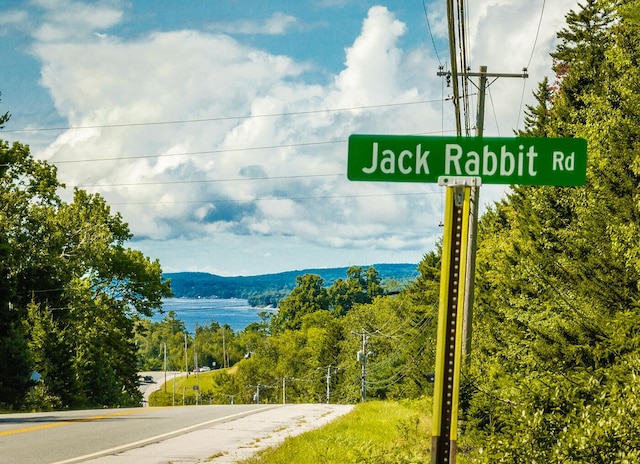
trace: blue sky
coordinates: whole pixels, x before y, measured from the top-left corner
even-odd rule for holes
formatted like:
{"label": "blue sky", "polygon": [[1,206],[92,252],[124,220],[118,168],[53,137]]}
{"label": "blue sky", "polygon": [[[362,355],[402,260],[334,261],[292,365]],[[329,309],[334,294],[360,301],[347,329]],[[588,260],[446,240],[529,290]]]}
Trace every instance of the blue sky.
{"label": "blue sky", "polygon": [[[75,186],[103,195],[128,223],[135,237],[129,245],[160,261],[165,272],[202,271],[225,275],[249,275],[307,268],[374,264],[384,262],[418,262],[440,238],[443,203],[442,188],[428,184],[354,183],[346,180],[347,138],[352,133],[453,135],[455,127],[449,89],[437,75],[438,65],[448,66],[444,0],[379,2],[338,0],[279,1],[207,0],[178,2],[135,0],[74,1],[68,0],[3,1],[0,5],[0,72],[1,112],[10,111],[13,116],[0,138],[29,144],[35,157],[54,163],[68,188],[60,194],[68,200]],[[488,65],[489,71],[509,73],[528,67],[530,79],[500,79],[490,86],[484,134],[510,136],[522,123],[522,109],[545,74],[551,76],[551,53],[566,13],[577,5],[576,0],[479,0],[468,6],[469,66]],[[504,187],[482,187],[481,201],[487,205],[505,195]],[[426,5],[433,41],[425,17]]]}

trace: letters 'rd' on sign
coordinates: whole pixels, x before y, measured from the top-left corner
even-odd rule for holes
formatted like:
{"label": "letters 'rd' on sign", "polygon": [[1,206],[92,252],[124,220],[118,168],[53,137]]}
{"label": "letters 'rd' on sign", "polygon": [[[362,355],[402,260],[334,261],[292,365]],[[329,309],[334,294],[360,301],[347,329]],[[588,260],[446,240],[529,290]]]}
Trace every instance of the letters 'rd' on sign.
{"label": "letters 'rd' on sign", "polygon": [[354,134],[349,137],[347,176],[351,181],[415,182],[436,183],[440,177],[480,177],[483,184],[504,184],[566,186],[578,186],[586,183],[587,143],[585,139],[563,138],[495,138],[491,137],[475,138],[379,135],[366,135]]}

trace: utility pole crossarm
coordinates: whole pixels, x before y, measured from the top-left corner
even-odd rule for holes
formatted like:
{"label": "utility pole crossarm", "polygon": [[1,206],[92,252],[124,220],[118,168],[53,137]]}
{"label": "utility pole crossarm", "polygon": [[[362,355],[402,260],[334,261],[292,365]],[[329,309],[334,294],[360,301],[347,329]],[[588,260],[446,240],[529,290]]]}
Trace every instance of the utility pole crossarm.
{"label": "utility pole crossarm", "polygon": [[[525,78],[525,79],[529,77],[527,70],[524,68],[522,73],[495,73],[485,72],[479,71],[481,72],[469,72],[459,73],[459,76],[464,77],[475,77],[498,78]],[[437,74],[440,75],[440,73]]]}

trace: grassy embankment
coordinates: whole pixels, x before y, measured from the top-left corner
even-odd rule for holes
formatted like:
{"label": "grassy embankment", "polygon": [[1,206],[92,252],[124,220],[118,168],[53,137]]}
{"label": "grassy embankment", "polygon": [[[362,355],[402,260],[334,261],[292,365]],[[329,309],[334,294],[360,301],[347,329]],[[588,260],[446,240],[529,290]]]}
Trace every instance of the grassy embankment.
{"label": "grassy embankment", "polygon": [[362,462],[380,464],[408,464],[429,462],[431,435],[431,399],[415,401],[374,401],[358,404],[352,412],[336,420],[324,427],[285,440],[280,446],[261,451],[256,456],[240,462],[244,464],[283,464],[287,463],[307,464],[330,463],[334,464]]}
{"label": "grassy embankment", "polygon": [[199,373],[191,373],[187,376],[179,376],[174,379],[169,377],[165,385],[159,390],[151,394],[149,400],[149,406],[195,405],[197,396],[199,404],[229,404],[231,401],[231,396],[226,394],[219,385],[218,379],[222,376],[226,376],[233,375],[236,369],[235,366],[231,368]]}

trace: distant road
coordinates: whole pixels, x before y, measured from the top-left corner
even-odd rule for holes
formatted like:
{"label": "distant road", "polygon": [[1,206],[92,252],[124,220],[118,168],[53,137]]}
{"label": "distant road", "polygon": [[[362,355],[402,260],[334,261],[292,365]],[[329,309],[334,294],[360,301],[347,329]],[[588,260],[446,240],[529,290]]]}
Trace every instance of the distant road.
{"label": "distant road", "polygon": [[256,405],[217,405],[181,407],[116,409],[14,414],[0,415],[0,464],[42,464],[83,462],[100,455],[116,453],[127,449],[140,447],[147,443],[161,441],[217,422],[230,421],[245,415],[278,406]]}
{"label": "distant road", "polygon": [[139,372],[139,376],[144,377],[149,376],[153,379],[153,383],[141,383],[139,388],[143,395],[143,406],[148,407],[149,396],[155,391],[161,389],[165,382],[165,377],[167,382],[175,378],[186,375],[184,372],[172,371],[166,371],[166,375],[164,371],[150,371],[146,372]]}

